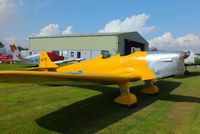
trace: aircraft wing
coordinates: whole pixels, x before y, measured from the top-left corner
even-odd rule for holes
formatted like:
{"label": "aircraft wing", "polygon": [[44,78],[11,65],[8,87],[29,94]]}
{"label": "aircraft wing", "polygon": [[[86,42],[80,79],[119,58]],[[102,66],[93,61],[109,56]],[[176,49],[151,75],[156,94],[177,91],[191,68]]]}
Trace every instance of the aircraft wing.
{"label": "aircraft wing", "polygon": [[134,81],[141,80],[141,77],[136,73],[130,72],[112,73],[85,73],[81,71],[77,72],[54,72],[36,71],[0,71],[0,82],[27,83],[35,83],[51,81],[63,81],[67,80],[84,81],[92,82],[97,83],[102,83],[109,84],[120,83],[124,81]]}

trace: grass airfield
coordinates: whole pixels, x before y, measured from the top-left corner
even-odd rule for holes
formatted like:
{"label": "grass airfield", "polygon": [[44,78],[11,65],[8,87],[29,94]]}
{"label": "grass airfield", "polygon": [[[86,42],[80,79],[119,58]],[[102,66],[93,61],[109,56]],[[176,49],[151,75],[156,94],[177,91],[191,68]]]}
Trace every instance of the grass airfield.
{"label": "grass airfield", "polygon": [[[131,82],[131,91],[138,97],[138,104],[133,108],[128,108],[114,103],[113,99],[120,95],[118,85],[88,85],[84,84],[80,85],[60,84],[61,83],[47,84],[22,84],[0,83],[0,134],[25,134],[32,133],[43,134],[48,133],[85,134],[91,134],[95,133],[102,134],[200,134],[200,69],[193,69],[188,76],[181,76],[173,78],[169,78],[156,83],[160,89],[160,93],[155,96],[145,95],[140,93],[138,90],[143,88],[143,82]],[[30,67],[30,65],[8,65],[0,64],[0,70],[23,70]]]}

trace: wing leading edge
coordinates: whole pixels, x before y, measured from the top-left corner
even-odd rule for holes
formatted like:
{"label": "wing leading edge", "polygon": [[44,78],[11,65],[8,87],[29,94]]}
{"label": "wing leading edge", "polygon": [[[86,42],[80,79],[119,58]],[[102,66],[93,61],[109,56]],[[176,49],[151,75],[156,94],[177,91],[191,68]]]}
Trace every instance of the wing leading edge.
{"label": "wing leading edge", "polygon": [[133,74],[132,72],[120,73],[115,74],[113,73],[85,73],[80,71],[78,72],[53,72],[35,71],[0,71],[0,82],[11,82],[16,83],[14,82],[21,83],[34,83],[50,81],[71,80],[76,80],[92,82],[98,83],[102,83],[115,84],[120,83],[126,81],[136,81],[141,79],[141,78],[137,73]]}

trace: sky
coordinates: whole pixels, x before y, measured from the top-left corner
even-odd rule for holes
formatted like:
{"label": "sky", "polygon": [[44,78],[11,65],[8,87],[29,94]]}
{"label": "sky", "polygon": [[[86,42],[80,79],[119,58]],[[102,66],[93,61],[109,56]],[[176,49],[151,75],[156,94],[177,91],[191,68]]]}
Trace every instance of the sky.
{"label": "sky", "polygon": [[160,50],[191,50],[197,53],[200,53],[200,0],[166,0],[168,1],[160,0],[0,0],[0,41],[6,44],[6,45],[13,44],[24,47],[28,47],[28,37],[32,37],[58,35],[64,34],[97,33],[120,32],[125,32],[138,31],[149,43],[149,47],[155,47]]}

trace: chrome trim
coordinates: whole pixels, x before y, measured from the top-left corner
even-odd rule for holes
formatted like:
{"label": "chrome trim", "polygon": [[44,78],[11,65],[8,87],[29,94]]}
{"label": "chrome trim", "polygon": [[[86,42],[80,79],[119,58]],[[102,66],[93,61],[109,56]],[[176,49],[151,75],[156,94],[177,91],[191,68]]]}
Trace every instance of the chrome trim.
{"label": "chrome trim", "polygon": [[131,91],[128,89],[124,89],[119,91],[122,93],[129,93]]}

